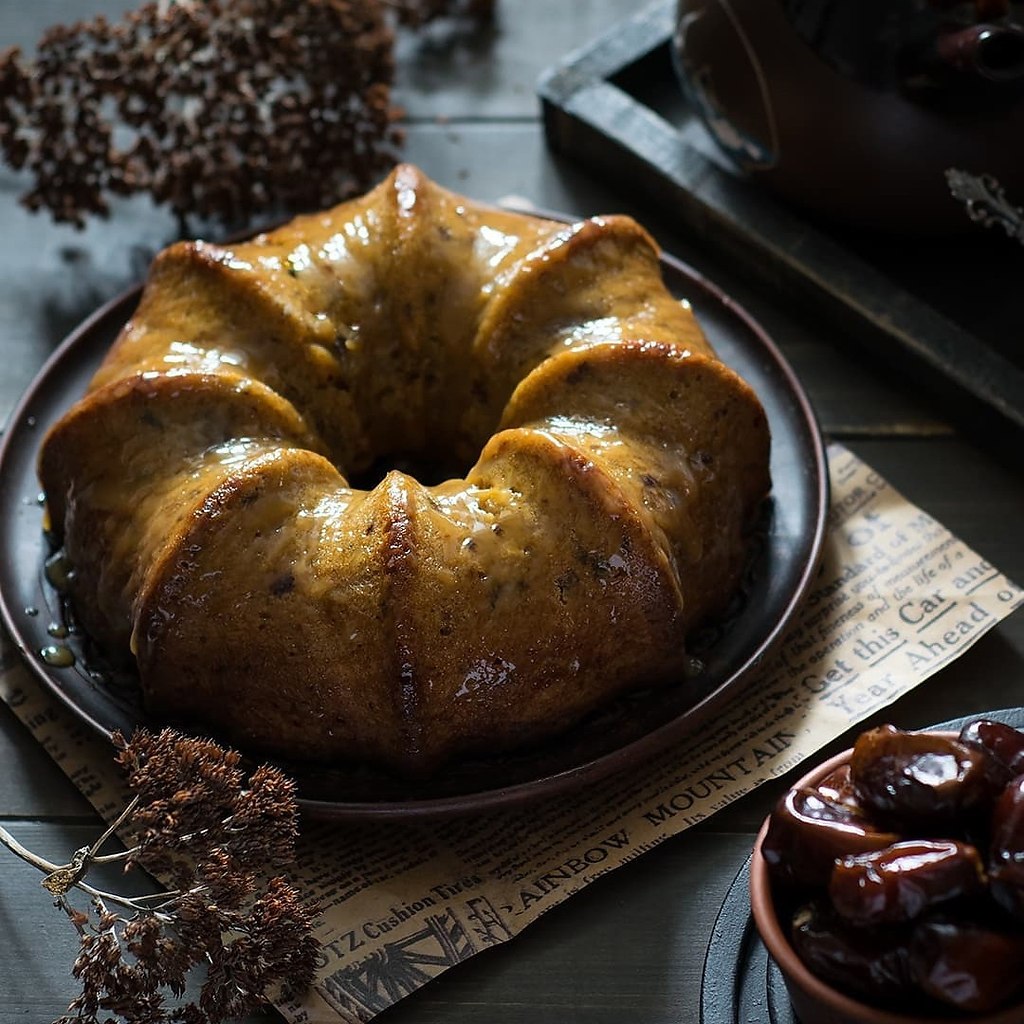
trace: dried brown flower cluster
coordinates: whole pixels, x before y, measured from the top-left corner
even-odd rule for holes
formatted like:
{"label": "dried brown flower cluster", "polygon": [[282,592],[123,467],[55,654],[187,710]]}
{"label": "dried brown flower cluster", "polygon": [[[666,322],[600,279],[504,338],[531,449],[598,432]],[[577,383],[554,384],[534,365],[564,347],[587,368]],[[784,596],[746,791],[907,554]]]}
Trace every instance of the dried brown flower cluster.
{"label": "dried brown flower cluster", "polygon": [[[305,906],[298,891],[277,871],[293,859],[298,820],[294,783],[276,769],[263,766],[246,778],[237,753],[166,730],[155,736],[142,729],[127,742],[117,736],[120,761],[135,796],[119,818],[92,847],[79,850],[68,865],[56,866],[33,854],[0,828],[0,842],[46,873],[43,883],[80,933],[80,952],[72,970],[83,989],[56,1024],[169,1024],[209,1024],[253,1012],[277,989],[290,998],[312,982],[318,949],[311,927],[315,911]],[[102,891],[84,881],[90,865],[123,861],[126,871],[139,864],[163,876],[171,889],[143,898]],[[116,828],[122,828],[132,844],[124,851],[104,855],[99,851]],[[196,967],[206,970],[197,1001],[182,1003],[188,977]],[[76,889],[91,898],[87,910],[76,908],[68,897]]]}
{"label": "dried brown flower cluster", "polygon": [[108,215],[110,196],[147,192],[183,219],[191,214],[232,224],[245,222],[254,212],[322,207],[367,187],[393,160],[401,138],[390,96],[394,70],[392,19],[414,28],[446,15],[490,16],[495,0],[163,0],[145,5],[114,23],[103,18],[50,29],[40,41],[34,62],[15,49],[0,55],[0,150],[7,162],[34,175],[34,185],[21,201],[32,210],[49,209],[56,220],[82,226],[87,215]]}
{"label": "dried brown flower cluster", "polygon": [[129,743],[119,739],[118,763],[127,771],[129,786],[140,800],[127,825],[135,841],[128,864],[137,863],[178,887],[186,887],[197,867],[220,874],[225,851],[229,851],[234,885],[243,878],[249,883],[255,870],[286,867],[293,862],[298,823],[294,781],[273,766],[259,766],[246,781],[239,754],[209,741],[184,737],[167,728],[155,736],[141,729]]}

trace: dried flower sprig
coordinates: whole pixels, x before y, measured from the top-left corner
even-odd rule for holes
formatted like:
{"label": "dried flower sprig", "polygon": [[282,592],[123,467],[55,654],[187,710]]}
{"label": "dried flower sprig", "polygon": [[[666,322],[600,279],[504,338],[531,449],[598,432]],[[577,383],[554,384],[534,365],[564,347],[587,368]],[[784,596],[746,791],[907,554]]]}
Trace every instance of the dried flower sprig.
{"label": "dried flower sprig", "polygon": [[[157,736],[140,729],[127,741],[117,735],[118,762],[125,768],[133,799],[93,845],[78,850],[67,865],[56,865],[26,849],[8,832],[0,827],[0,843],[45,873],[42,883],[77,930],[81,946],[72,971],[83,987],[57,1024],[115,1024],[118,1019],[138,1024],[209,1024],[256,1010],[277,988],[290,997],[312,982],[318,949],[311,927],[316,913],[278,871],[294,859],[298,820],[294,783],[277,769],[263,765],[246,778],[238,753],[164,729]],[[96,888],[85,880],[90,867],[122,861],[127,872],[138,865],[160,875],[171,888],[146,896],[129,896]],[[196,967],[206,968],[198,1001],[181,1003],[187,979]],[[127,849],[106,855],[100,851],[118,829],[129,840]],[[69,897],[76,890],[89,897],[87,910],[74,906]]]}
{"label": "dried flower sprig", "polygon": [[257,212],[326,206],[368,186],[394,160],[401,137],[390,95],[394,72],[392,21],[414,27],[450,14],[489,17],[495,0],[162,0],[148,3],[114,23],[102,17],[48,30],[30,62],[15,48],[0,55],[0,153],[13,167],[31,172],[35,184],[21,199],[30,210],[49,209],[55,219],[82,227],[88,215],[108,215],[110,197],[145,192],[183,219],[192,215],[240,225]]}

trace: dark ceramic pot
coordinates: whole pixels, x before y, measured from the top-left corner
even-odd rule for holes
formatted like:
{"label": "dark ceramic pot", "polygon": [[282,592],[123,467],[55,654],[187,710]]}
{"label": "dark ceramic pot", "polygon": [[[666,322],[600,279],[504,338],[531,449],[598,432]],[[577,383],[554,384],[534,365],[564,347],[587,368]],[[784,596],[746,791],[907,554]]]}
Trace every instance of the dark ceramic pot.
{"label": "dark ceramic pot", "polygon": [[788,199],[826,217],[864,228],[932,233],[961,228],[967,223],[962,207],[949,196],[944,174],[951,167],[995,175],[1013,196],[1024,193],[1024,0],[680,0],[673,46],[677,69],[686,94],[712,135],[739,168],[760,179]]}

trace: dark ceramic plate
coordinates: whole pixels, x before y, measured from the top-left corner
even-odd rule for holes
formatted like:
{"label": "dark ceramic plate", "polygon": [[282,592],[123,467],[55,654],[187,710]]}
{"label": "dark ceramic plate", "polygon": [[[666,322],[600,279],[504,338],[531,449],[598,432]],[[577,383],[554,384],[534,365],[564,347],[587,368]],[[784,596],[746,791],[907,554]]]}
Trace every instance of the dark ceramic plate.
{"label": "dark ceramic plate", "polygon": [[[664,256],[663,271],[669,288],[690,300],[708,336],[725,362],[732,366],[758,391],[767,411],[773,438],[771,467],[774,491],[766,513],[761,547],[750,569],[744,595],[727,621],[698,640],[705,670],[679,687],[630,695],[550,744],[507,757],[455,763],[428,784],[416,786],[359,767],[292,764],[283,766],[297,778],[304,810],[311,815],[341,819],[429,817],[515,804],[565,791],[627,767],[665,747],[696,726],[739,689],[790,620],[812,578],[823,540],[828,494],[827,466],[820,433],[807,397],[775,345],[742,308],[688,266]],[[6,625],[36,677],[81,718],[104,735],[148,723],[132,679],[113,674],[84,638],[75,634],[59,641],[74,653],[75,664],[60,669],[45,662],[39,652],[56,642],[47,627],[64,622],[60,598],[45,578],[46,545],[35,463],[44,431],[82,394],[96,366],[139,300],[137,288],[100,309],[67,338],[41,371],[12,417],[0,454],[0,604]]]}
{"label": "dark ceramic plate", "polygon": [[[782,973],[763,945],[751,915],[749,890],[751,862],[749,856],[729,888],[713,929],[706,956],[701,987],[700,1024],[799,1024],[789,1000]],[[994,719],[1024,730],[1024,708],[1011,708],[968,716],[928,727],[939,730],[959,731],[967,722],[983,717]]]}

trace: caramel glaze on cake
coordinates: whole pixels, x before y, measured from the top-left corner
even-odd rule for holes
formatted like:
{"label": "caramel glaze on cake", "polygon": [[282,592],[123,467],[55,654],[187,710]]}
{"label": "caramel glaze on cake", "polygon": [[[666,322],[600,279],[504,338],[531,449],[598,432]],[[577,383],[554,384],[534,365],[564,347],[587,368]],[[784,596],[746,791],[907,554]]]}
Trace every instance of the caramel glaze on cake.
{"label": "caramel glaze on cake", "polygon": [[[80,623],[105,650],[135,653],[147,708],[156,719],[198,721],[245,749],[293,758],[361,760],[419,777],[459,754],[507,750],[557,733],[626,689],[682,678],[686,632],[722,609],[735,590],[748,551],[747,534],[769,486],[767,419],[751,388],[715,358],[688,308],[664,289],[654,242],[632,219],[613,215],[569,225],[482,207],[441,189],[411,166],[400,166],[370,194],[238,245],[178,243],[157,257],[140,304],[81,399],[47,435],[39,466],[52,524],[73,568],[70,597]],[[428,487],[395,470],[370,491],[351,488],[350,477],[395,454],[471,466],[465,477]]]}

